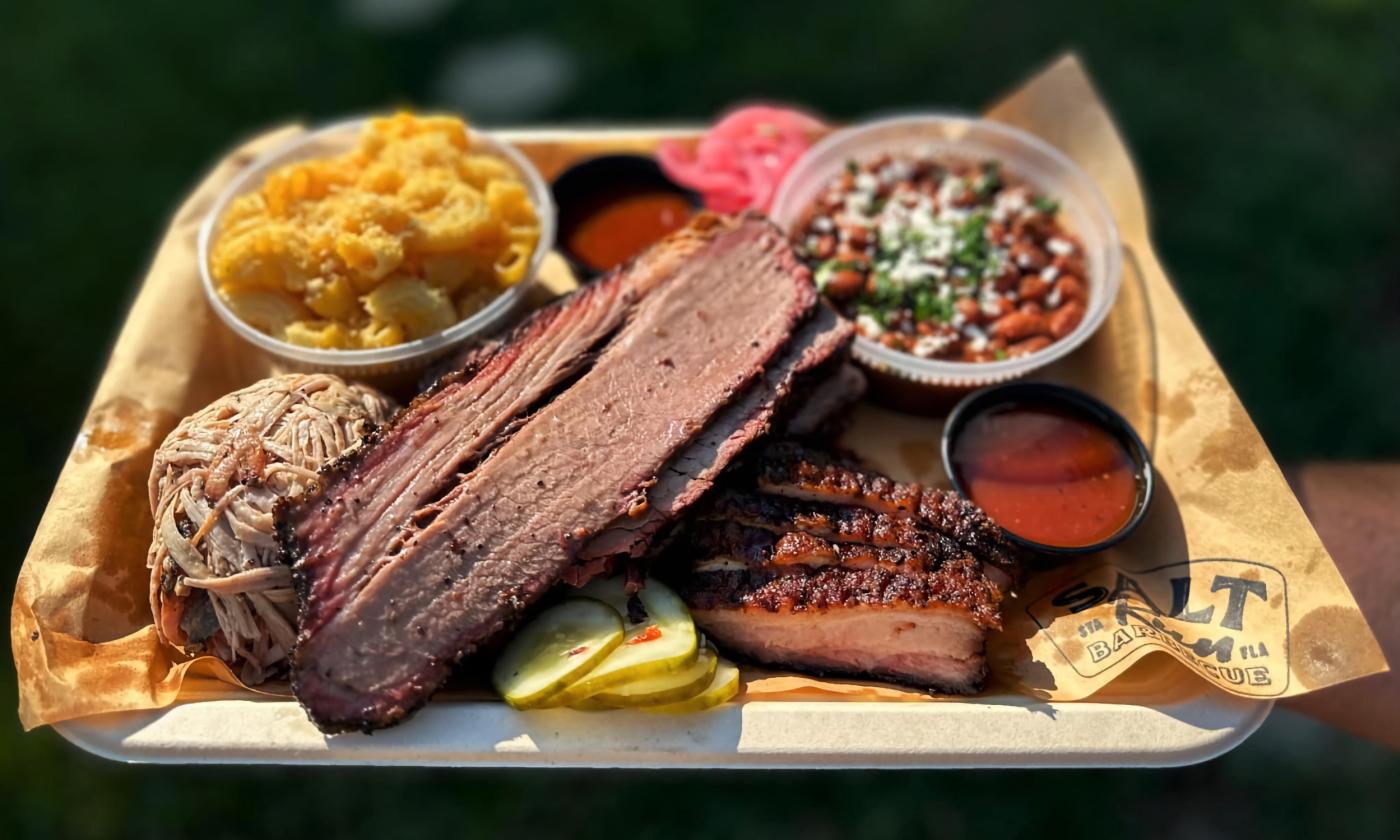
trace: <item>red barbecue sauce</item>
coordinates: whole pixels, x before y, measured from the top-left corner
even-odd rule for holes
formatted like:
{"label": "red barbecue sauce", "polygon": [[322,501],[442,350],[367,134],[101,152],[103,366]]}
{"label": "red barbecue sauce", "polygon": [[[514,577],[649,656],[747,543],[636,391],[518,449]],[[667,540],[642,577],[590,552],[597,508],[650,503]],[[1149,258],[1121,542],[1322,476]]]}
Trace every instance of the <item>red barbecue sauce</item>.
{"label": "red barbecue sauce", "polygon": [[604,194],[580,209],[565,225],[565,246],[575,257],[594,269],[607,270],[626,261],[669,233],[683,226],[693,213],[693,206],[683,195],[660,190],[646,190]]}
{"label": "red barbecue sauce", "polygon": [[1056,408],[1027,405],[1009,405],[991,409],[970,419],[953,444],[952,464],[969,496],[1003,528],[1027,540],[1058,547],[1081,547],[1095,544],[1115,534],[1129,521],[1135,509],[1138,492],[1137,467],[1127,450],[1112,434],[1084,416]]}
{"label": "red barbecue sauce", "polygon": [[660,628],[656,625],[650,625],[637,635],[625,642],[626,645],[634,645],[654,641],[661,638],[663,634]]}

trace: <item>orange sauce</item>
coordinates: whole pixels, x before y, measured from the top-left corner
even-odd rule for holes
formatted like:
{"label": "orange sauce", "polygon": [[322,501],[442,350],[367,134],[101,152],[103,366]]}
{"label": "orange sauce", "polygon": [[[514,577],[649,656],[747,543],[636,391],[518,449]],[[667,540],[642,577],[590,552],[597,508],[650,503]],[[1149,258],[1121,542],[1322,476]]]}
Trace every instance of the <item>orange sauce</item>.
{"label": "orange sauce", "polygon": [[653,641],[661,638],[663,634],[660,628],[656,625],[649,625],[643,631],[627,641],[625,645],[635,645]]}
{"label": "orange sauce", "polygon": [[667,234],[683,226],[693,213],[693,205],[683,196],[670,191],[627,192],[600,196],[599,200],[582,209],[566,228],[564,234],[565,246],[575,257],[595,269],[606,270],[626,261]]}
{"label": "orange sauce", "polygon": [[1112,434],[1087,418],[1062,409],[1022,405],[1011,405],[991,409],[971,418],[954,442],[952,464],[969,496],[1003,528],[1027,540],[1059,547],[1090,546],[1114,535],[1132,518],[1138,495],[1137,468],[1127,449]]}

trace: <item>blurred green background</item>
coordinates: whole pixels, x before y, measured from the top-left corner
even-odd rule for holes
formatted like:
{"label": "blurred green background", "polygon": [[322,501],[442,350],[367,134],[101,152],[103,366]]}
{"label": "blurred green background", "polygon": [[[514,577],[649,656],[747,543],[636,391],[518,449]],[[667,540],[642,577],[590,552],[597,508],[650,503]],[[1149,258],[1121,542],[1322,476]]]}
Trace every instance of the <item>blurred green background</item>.
{"label": "blurred green background", "polygon": [[[404,104],[455,109],[485,124],[698,120],[737,100],[760,97],[803,103],[838,120],[920,106],[975,110],[1069,47],[1080,51],[1134,151],[1151,201],[1157,245],[1186,302],[1279,460],[1400,456],[1400,51],[1400,3],[1357,0],[1290,2],[987,3],[619,2],[336,0],[329,2],[38,2],[0,1],[0,276],[8,408],[1,443],[4,572],[12,581],[130,298],[168,214],[211,161],[238,139],[291,118],[315,121]],[[379,837],[411,831],[651,836],[779,831],[824,836],[980,835],[1006,828],[1022,834],[1068,828],[1158,836],[1312,835],[1397,836],[1400,758],[1297,718],[1277,714],[1257,737],[1224,759],[1186,771],[1025,773],[550,773],[122,767],[83,755],[49,730],[21,736],[15,718],[0,715],[0,836],[235,836],[313,831]],[[0,696],[14,697],[13,666],[0,668]]]}

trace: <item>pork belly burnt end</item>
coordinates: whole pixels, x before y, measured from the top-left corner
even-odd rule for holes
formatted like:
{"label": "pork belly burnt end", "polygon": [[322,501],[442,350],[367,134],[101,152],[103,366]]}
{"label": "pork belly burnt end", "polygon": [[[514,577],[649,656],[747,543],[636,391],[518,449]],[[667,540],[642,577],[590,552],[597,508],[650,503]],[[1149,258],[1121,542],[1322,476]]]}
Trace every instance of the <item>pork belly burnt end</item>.
{"label": "pork belly burnt end", "polygon": [[764,493],[818,504],[853,505],[890,517],[914,519],[921,527],[951,538],[989,566],[988,570],[1004,588],[1016,582],[1022,569],[1017,552],[997,525],[979,507],[952,491],[899,482],[864,468],[854,457],[843,453],[823,451],[792,441],[777,441],[766,446],[752,469],[757,489]]}
{"label": "pork belly burnt end", "polygon": [[[586,542],[624,513],[642,506],[656,475],[759,376],[817,302],[814,288],[779,232],[763,219],[745,218],[705,230],[702,244],[681,261],[670,258],[665,241],[609,280],[600,292],[593,286],[561,304],[548,324],[531,322],[496,351],[480,371],[437,389],[410,408],[369,450],[342,467],[324,500],[286,511],[282,531],[306,595],[301,632],[292,662],[294,692],[323,731],[370,730],[395,723],[427,700],[461,657],[490,642],[565,574]],[[483,389],[470,385],[483,375],[508,376],[519,364],[540,370],[569,369],[541,391],[542,400],[525,400],[516,388],[469,408],[460,402]],[[558,342],[556,332],[579,320],[612,322],[620,307],[619,327],[602,342]],[[400,503],[404,487],[421,481],[403,473],[433,472],[420,486],[435,489]],[[649,287],[634,292],[637,273],[653,274]],[[397,430],[404,423],[428,427],[420,436]],[[424,451],[443,455],[425,464]]]}
{"label": "pork belly burnt end", "polygon": [[[1005,587],[1014,579],[1015,563],[1002,537],[982,512],[950,493],[897,482],[859,467],[852,458],[782,442],[768,446],[695,513],[685,542],[691,555],[677,583],[698,625],[728,652],[768,665],[833,676],[874,677],[950,693],[975,693],[985,681],[985,633],[1001,627],[999,606]],[[929,517],[922,512],[925,497],[932,506]],[[996,562],[985,562],[971,544]]]}
{"label": "pork belly burnt end", "polygon": [[972,694],[980,690],[986,678],[985,633],[1000,626],[995,609],[1001,593],[974,568],[956,562],[935,572],[893,572],[883,568],[854,569],[837,566],[797,570],[741,569],[715,564],[686,576],[680,590],[696,622],[725,651],[766,665],[822,675],[881,679],[952,694]]}

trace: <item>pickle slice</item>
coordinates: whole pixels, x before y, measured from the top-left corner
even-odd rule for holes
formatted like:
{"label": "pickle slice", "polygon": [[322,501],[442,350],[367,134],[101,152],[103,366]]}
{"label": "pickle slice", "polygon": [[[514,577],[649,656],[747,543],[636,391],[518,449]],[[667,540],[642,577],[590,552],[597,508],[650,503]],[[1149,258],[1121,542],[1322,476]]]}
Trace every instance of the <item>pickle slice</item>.
{"label": "pickle slice", "polygon": [[708,647],[701,647],[698,652],[696,660],[687,668],[672,673],[638,679],[600,692],[580,702],[593,703],[620,708],[655,706],[687,700],[701,693],[711,684],[718,662],[718,655]]}
{"label": "pickle slice", "polygon": [[617,707],[601,702],[595,697],[589,697],[571,703],[568,708],[578,711],[616,711]]}
{"label": "pickle slice", "polygon": [[552,698],[605,660],[624,640],[624,628],[621,616],[607,604],[593,598],[573,598],[547,609],[519,631],[507,644],[495,663],[492,674],[492,683],[508,704],[517,709],[538,708],[548,704]]}
{"label": "pickle slice", "polygon": [[568,705],[633,681],[675,673],[691,666],[698,656],[698,637],[689,613],[682,600],[671,589],[652,579],[633,597],[624,593],[624,579],[619,577],[594,581],[583,588],[582,594],[606,603],[625,618],[625,637],[622,643],[597,666],[550,700],[550,705]]}
{"label": "pickle slice", "polygon": [[740,688],[740,673],[736,665],[720,657],[714,675],[709,685],[705,690],[691,698],[677,702],[662,705],[643,707],[641,711],[674,714],[698,712],[723,704],[737,695]]}

